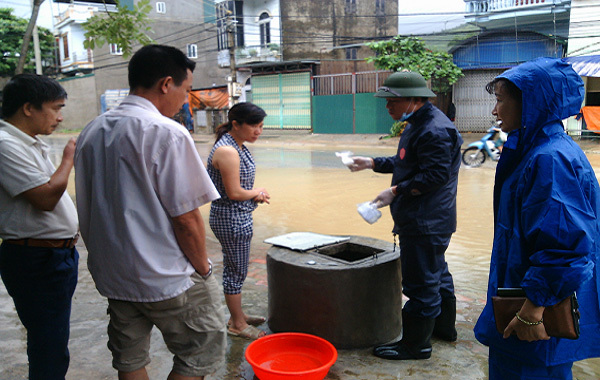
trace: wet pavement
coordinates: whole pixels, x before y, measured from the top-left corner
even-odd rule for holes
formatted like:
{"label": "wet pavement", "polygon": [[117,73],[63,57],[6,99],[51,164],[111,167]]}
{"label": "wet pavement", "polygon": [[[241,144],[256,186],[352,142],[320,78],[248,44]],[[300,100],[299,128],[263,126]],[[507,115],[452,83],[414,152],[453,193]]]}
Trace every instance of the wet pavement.
{"label": "wet pavement", "polygon": [[[303,133],[275,133],[267,131],[257,143],[249,145],[257,164],[256,186],[266,187],[272,196],[270,205],[262,205],[254,212],[255,228],[248,277],[243,290],[243,306],[248,314],[267,315],[267,290],[266,253],[271,246],[262,242],[267,238],[291,232],[303,231],[334,235],[362,235],[392,242],[392,221],[386,209],[378,223],[370,225],[363,221],[356,211],[357,204],[372,199],[382,190],[389,186],[390,177],[369,171],[350,173],[334,155],[335,151],[350,150],[359,155],[381,156],[394,154],[397,139],[381,140],[375,135],[315,135]],[[454,277],[458,304],[457,319],[458,341],[451,343],[434,340],[431,360],[397,362],[381,360],[372,356],[370,348],[339,351],[339,357],[325,379],[381,379],[487,379],[487,349],[475,340],[472,329],[484,304],[492,238],[492,197],[495,163],[487,161],[481,168],[461,168],[458,197],[458,227],[447,253],[447,260]],[[67,379],[116,379],[116,371],[111,368],[111,356],[106,346],[107,334],[106,300],[97,293],[86,266],[87,251],[81,240],[77,245],[81,256],[78,285],[73,302],[70,347],[72,359]],[[27,379],[26,334],[17,317],[11,300],[0,282],[0,380]],[[206,379],[256,379],[250,366],[244,358],[244,351],[250,341],[228,337],[227,365]],[[166,379],[172,365],[172,356],[163,343],[159,331],[152,334],[151,361],[147,368],[151,379]],[[592,359],[574,364],[574,379],[587,380],[600,378],[600,359]],[[215,265],[215,275],[221,277],[222,261],[219,244],[208,228],[207,243],[209,254]],[[600,141],[582,141],[581,145],[600,174]],[[206,161],[214,136],[194,135],[200,155]],[[60,158],[67,136],[58,134],[48,138],[56,158]],[[464,135],[466,141],[463,147],[482,135]],[[207,223],[209,205],[200,208]],[[74,194],[72,178],[68,192]],[[268,330],[267,324],[259,327]]]}

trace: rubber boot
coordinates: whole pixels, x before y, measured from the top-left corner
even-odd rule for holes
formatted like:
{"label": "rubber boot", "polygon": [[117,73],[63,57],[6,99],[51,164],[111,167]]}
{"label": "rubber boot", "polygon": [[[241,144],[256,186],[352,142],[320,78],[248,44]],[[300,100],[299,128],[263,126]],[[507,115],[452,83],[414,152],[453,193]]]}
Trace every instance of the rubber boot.
{"label": "rubber boot", "polygon": [[441,309],[441,313],[435,320],[435,325],[433,333],[434,337],[445,341],[452,342],[457,341],[457,332],[455,327],[456,315],[456,297],[450,298],[442,298]]}
{"label": "rubber boot", "polygon": [[393,343],[375,347],[373,352],[375,356],[386,359],[393,360],[417,360],[430,358],[432,353],[431,338],[435,324],[435,319],[409,315],[403,311],[403,335],[400,341]]}

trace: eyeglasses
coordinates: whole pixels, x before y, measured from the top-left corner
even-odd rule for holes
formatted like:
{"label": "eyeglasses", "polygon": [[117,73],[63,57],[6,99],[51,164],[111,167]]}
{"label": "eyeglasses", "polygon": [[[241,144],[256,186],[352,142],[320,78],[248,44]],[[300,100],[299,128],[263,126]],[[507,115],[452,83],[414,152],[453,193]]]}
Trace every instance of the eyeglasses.
{"label": "eyeglasses", "polygon": [[390,93],[398,97],[402,97],[402,95],[401,95],[390,88],[386,86],[383,86],[379,88],[378,91],[382,91]]}

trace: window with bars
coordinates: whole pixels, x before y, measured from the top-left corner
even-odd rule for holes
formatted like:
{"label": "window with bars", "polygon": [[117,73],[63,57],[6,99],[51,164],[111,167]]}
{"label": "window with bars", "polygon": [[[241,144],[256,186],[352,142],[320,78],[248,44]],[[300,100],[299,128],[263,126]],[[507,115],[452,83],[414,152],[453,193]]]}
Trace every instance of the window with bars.
{"label": "window with bars", "polygon": [[345,0],[345,13],[348,14],[353,15],[351,14],[356,14],[357,12],[356,0]]}
{"label": "window with bars", "polygon": [[195,44],[188,44],[187,47],[187,57],[190,58],[198,58],[197,47],[197,45]]}
{"label": "window with bars", "polygon": [[357,58],[357,50],[359,50],[355,47],[345,48],[346,55],[346,59],[349,60],[356,60]]}
{"label": "window with bars", "polygon": [[66,33],[61,36],[63,48],[63,57],[66,61],[67,60],[70,58],[69,47],[68,38],[68,34]]}
{"label": "window with bars", "polygon": [[231,23],[231,27],[235,29],[234,36],[234,47],[242,47],[245,45],[244,36],[243,5],[243,1],[235,0],[229,0],[217,4],[216,12],[217,22],[217,35],[218,51],[229,49],[228,30],[228,23]]}
{"label": "window with bars", "polygon": [[121,55],[123,54],[122,50],[117,44],[113,43],[112,42],[109,46],[110,54],[113,55]]}
{"label": "window with bars", "polygon": [[271,35],[270,24],[271,18],[268,13],[264,12],[259,16],[260,38],[260,43],[261,47],[266,47],[271,41]]}
{"label": "window with bars", "polygon": [[375,14],[378,15],[384,15],[385,13],[385,0],[376,0],[375,3]]}

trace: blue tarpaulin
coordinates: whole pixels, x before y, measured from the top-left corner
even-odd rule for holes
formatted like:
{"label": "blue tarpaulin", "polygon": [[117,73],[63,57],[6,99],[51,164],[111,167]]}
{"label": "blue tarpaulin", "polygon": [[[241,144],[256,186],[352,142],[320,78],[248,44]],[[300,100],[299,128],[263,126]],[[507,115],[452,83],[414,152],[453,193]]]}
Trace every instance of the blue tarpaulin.
{"label": "blue tarpaulin", "polygon": [[590,56],[585,56],[567,57],[562,59],[571,64],[573,68],[580,76],[591,77],[600,77],[600,55],[594,55]]}

